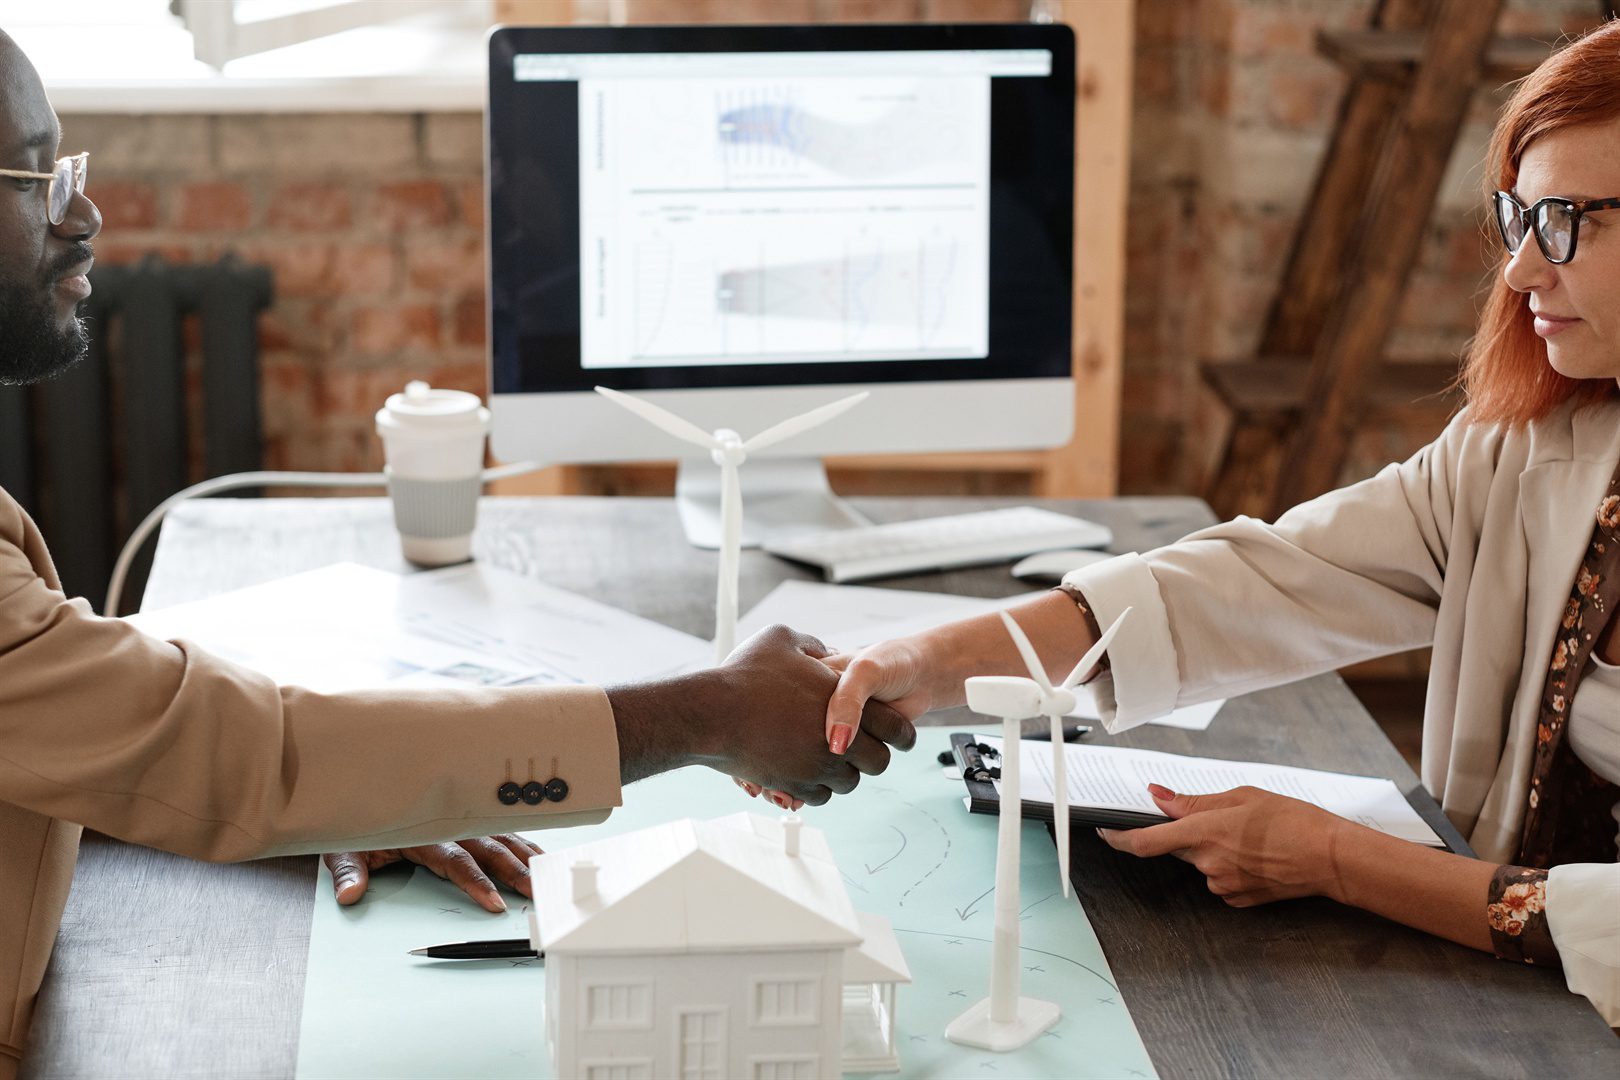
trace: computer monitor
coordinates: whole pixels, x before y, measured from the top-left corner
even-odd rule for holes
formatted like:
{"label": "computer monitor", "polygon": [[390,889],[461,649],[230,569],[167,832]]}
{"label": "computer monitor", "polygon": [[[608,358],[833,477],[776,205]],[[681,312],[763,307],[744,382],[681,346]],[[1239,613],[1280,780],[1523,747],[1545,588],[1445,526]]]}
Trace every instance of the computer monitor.
{"label": "computer monitor", "polygon": [[579,463],[681,458],[677,489],[689,537],[713,545],[718,471],[702,450],[680,443],[592,391],[597,384],[643,396],[707,429],[732,428],[746,437],[777,421],[863,389],[872,396],[854,410],[742,467],[750,543],[771,531],[852,520],[828,491],[820,455],[1045,448],[1067,442],[1075,422],[1071,363],[1075,38],[1063,25],[984,25],[498,28],[490,36],[486,154],[493,449],[499,458]]}

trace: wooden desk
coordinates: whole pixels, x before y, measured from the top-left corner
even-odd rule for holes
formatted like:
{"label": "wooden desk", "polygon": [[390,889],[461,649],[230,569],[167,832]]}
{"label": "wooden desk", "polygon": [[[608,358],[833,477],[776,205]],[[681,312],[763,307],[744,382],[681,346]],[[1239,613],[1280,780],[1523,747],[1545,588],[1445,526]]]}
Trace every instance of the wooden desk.
{"label": "wooden desk", "polygon": [[[1074,839],[1075,883],[1153,1060],[1163,1076],[1509,1076],[1620,1076],[1620,1042],[1554,972],[1518,967],[1324,901],[1299,901],[1234,912],[1208,893],[1195,870],[1173,859],[1142,861],[1114,853],[1082,829]],[[88,837],[22,1070],[27,1077],[131,1076],[284,1077],[294,1072],[315,867],[312,857],[215,867],[97,837]],[[711,630],[714,555],[686,547],[670,501],[635,499],[494,499],[482,507],[477,556],[705,637]],[[404,571],[385,501],[369,500],[216,500],[186,505],[164,527],[147,596],[155,608],[346,559]],[[1130,745],[1391,776],[1452,845],[1463,843],[1376,726],[1336,676],[1325,676],[1230,702],[1208,734],[1150,726],[1119,738]],[[1208,508],[1191,498],[1048,503],[1105,522],[1115,530],[1118,550],[1145,550],[1210,522]],[[1003,567],[914,576],[889,585],[990,596],[1020,590]],[[744,611],[782,580],[807,573],[759,552],[748,552],[742,563],[741,601]],[[859,500],[878,521],[996,506],[995,500]],[[940,714],[930,719],[961,724],[962,715]]]}

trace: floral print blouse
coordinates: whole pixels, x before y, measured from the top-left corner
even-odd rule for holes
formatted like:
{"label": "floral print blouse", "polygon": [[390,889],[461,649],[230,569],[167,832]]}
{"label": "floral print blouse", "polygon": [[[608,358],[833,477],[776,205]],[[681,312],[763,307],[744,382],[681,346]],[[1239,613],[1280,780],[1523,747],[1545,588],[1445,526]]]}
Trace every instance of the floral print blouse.
{"label": "floral print blouse", "polygon": [[1620,787],[1594,774],[1573,752],[1566,737],[1568,712],[1587,662],[1620,598],[1620,472],[1619,468],[1597,508],[1591,543],[1576,573],[1544,684],[1526,818],[1516,864],[1499,867],[1489,887],[1486,912],[1497,957],[1526,963],[1556,965],[1559,961],[1545,915],[1547,867],[1573,862],[1615,862],[1617,857],[1613,808],[1620,800]]}

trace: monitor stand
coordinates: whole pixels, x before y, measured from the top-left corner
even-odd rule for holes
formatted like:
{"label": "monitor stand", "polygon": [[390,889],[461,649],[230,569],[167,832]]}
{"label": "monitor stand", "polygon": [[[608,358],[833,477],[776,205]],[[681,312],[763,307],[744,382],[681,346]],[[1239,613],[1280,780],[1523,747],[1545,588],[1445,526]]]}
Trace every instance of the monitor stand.
{"label": "monitor stand", "polygon": [[[831,491],[823,465],[818,458],[759,458],[749,460],[738,470],[743,500],[742,547],[758,547],[763,541],[796,533],[862,526],[872,523]],[[721,536],[720,499],[720,468],[707,458],[692,458],[679,461],[675,493],[677,506],[689,542],[700,549],[719,549]]]}

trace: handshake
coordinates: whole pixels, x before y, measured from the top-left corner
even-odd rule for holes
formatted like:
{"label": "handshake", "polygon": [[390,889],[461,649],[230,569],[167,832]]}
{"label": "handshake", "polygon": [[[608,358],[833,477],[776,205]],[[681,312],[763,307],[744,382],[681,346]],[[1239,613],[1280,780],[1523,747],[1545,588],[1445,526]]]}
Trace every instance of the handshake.
{"label": "handshake", "polygon": [[818,640],[780,625],[762,630],[737,647],[722,666],[687,675],[607,689],[618,730],[622,784],[686,765],[703,764],[731,775],[753,795],[768,789],[781,805],[818,804],[855,789],[862,774],[878,775],[889,765],[890,747],[909,751],[917,736],[911,720],[891,705],[872,699],[839,702],[852,714],[846,724],[828,718],[847,657],[832,655]]}
{"label": "handshake", "polygon": [[[702,764],[731,775],[752,795],[767,789],[778,805],[821,804],[855,789],[862,774],[876,775],[887,769],[891,747],[909,750],[917,736],[911,719],[925,711],[933,697],[903,686],[912,664],[900,664],[900,680],[873,675],[890,669],[867,651],[858,658],[832,654],[817,640],[779,625],[759,632],[736,648],[722,666],[666,679],[607,688],[618,738],[621,786],[685,765]],[[526,861],[541,850],[522,835],[499,835],[400,849],[325,854],[339,904],[355,904],[367,890],[371,872],[391,863],[412,861],[453,882],[488,911],[506,911],[497,882],[523,895],[532,896]],[[911,650],[900,644],[893,655],[908,659]],[[876,694],[890,696],[891,705],[875,699]]]}

